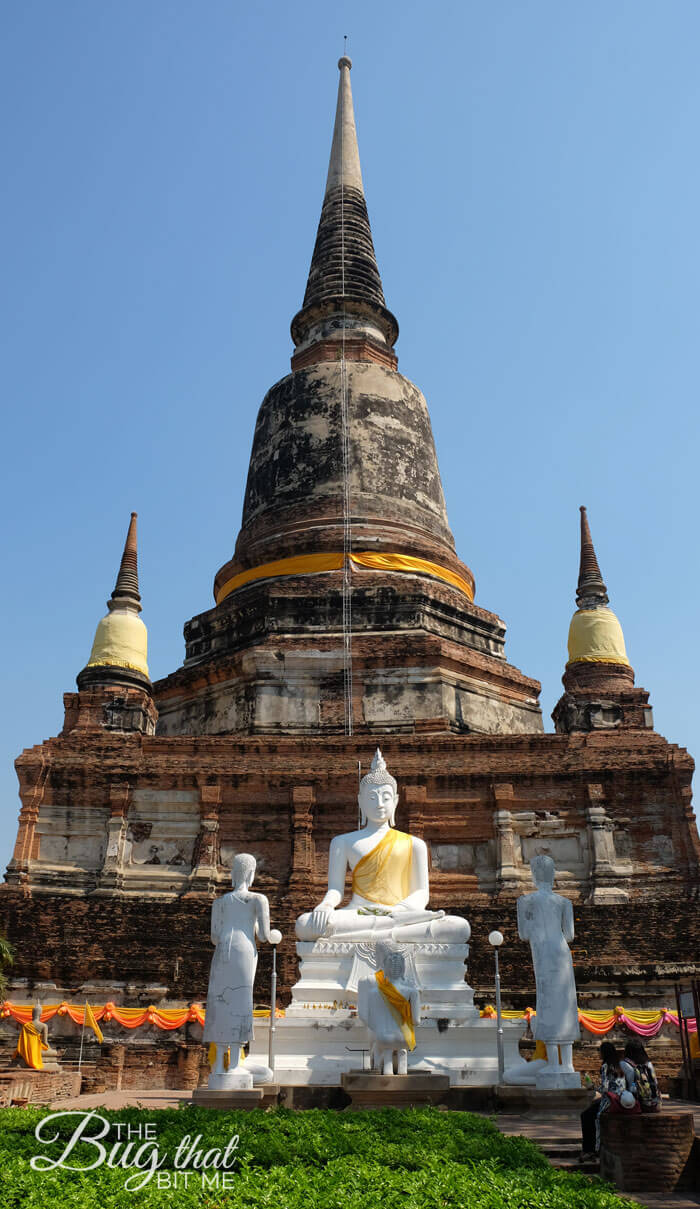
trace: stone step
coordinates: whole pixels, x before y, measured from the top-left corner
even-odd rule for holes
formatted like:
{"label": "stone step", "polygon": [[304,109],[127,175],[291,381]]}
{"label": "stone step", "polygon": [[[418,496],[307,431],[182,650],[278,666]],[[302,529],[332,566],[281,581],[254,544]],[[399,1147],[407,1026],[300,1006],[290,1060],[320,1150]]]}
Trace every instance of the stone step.
{"label": "stone step", "polygon": [[597,1158],[583,1163],[579,1161],[581,1150],[580,1142],[569,1136],[539,1137],[533,1139],[546,1156],[554,1168],[569,1172],[580,1172],[587,1175],[599,1175],[599,1162]]}
{"label": "stone step", "polygon": [[549,1158],[559,1157],[564,1158],[575,1158],[580,1154],[581,1150],[580,1143],[571,1141],[551,1142],[547,1140],[542,1140],[538,1142],[539,1146]]}
{"label": "stone step", "polygon": [[556,1170],[560,1170],[568,1173],[577,1172],[590,1176],[594,1176],[599,1175],[600,1169],[599,1161],[597,1159],[586,1162],[579,1162],[575,1159],[565,1159],[550,1160],[552,1165]]}

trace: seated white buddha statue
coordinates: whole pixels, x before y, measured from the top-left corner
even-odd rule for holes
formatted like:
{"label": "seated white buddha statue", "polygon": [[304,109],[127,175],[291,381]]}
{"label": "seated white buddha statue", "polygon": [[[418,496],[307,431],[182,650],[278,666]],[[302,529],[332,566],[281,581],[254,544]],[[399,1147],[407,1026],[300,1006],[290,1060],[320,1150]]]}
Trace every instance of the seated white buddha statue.
{"label": "seated white buddha statue", "polygon": [[[300,916],[296,922],[296,936],[303,941],[314,941],[320,938],[354,941],[376,940],[382,937],[400,942],[438,941],[444,943],[464,943],[470,936],[469,922],[460,917],[446,916],[445,912],[428,910],[429,891],[427,847],[423,840],[400,831],[393,826],[398,800],[397,783],[388,771],[381,753],[377,748],[369,773],[362,778],[358,798],[362,824],[358,830],[334,837],[330,845],[327,894],[313,910]],[[352,895],[347,905],[342,906],[347,868],[352,872]]]}

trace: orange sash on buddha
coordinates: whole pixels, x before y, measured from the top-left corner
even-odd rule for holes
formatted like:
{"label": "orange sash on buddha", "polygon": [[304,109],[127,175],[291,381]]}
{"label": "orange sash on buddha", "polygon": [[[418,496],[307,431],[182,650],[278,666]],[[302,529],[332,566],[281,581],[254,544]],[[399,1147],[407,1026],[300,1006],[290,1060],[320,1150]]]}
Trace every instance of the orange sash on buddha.
{"label": "orange sash on buddha", "polygon": [[359,860],[353,871],[352,880],[352,891],[369,901],[390,907],[405,900],[411,892],[411,870],[413,846],[412,836],[390,827],[379,843]]}
{"label": "orange sash on buddha", "polygon": [[415,1037],[414,1024],[410,1001],[398,991],[396,987],[386,978],[383,971],[379,970],[374,974],[378,987],[392,1014],[399,1025],[408,1049],[412,1051],[415,1047]]}

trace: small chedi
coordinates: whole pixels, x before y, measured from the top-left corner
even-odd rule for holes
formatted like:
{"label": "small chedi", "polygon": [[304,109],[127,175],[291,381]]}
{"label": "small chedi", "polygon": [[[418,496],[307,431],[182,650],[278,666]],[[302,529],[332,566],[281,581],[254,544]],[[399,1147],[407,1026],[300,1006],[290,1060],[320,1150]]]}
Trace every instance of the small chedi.
{"label": "small chedi", "polygon": [[376,948],[377,970],[373,978],[362,979],[358,988],[358,1015],[374,1038],[371,1054],[371,1068],[384,1075],[407,1075],[408,1051],[416,1049],[415,1030],[420,1021],[420,992],[415,980],[408,977],[406,952],[389,941],[377,941]]}
{"label": "small chedi", "polygon": [[516,903],[519,938],[530,942],[536,985],[536,1016],[533,1027],[533,1035],[546,1049],[546,1059],[536,1059],[525,1066],[519,1065],[506,1071],[506,1083],[534,1082],[539,1089],[559,1089],[580,1086],[580,1077],[574,1070],[572,1053],[574,1042],[580,1040],[580,1031],[573,963],[569,945],[574,938],[573,906],[569,899],[554,892],[555,863],[547,854],[538,854],[529,862],[536,891],[520,896]]}
{"label": "small chedi", "polygon": [[[282,941],[281,933],[270,927],[269,903],[265,896],[250,890],[256,870],[256,859],[250,854],[240,853],[233,859],[232,874],[233,890],[213,901],[211,922],[211,941],[216,946],[212,962],[209,980],[203,1040],[216,1048],[208,1085],[211,1090],[252,1089],[254,1082],[266,1081],[272,1073],[259,1066],[245,1068],[241,1048],[253,1039],[253,990],[258,959],[256,937],[275,945]],[[229,1056],[228,1068],[225,1063],[226,1052]]]}
{"label": "small chedi", "polygon": [[[497,1072],[495,1022],[481,1018],[464,974],[471,926],[465,918],[429,909],[428,851],[423,840],[394,828],[399,797],[397,783],[378,748],[368,773],[361,779],[358,797],[361,827],[331,839],[327,891],[318,906],[298,917],[296,927],[300,977],[292,989],[292,1002],[276,1029],[275,1077],[286,1084],[335,1083],[358,1067],[358,1054],[371,1052],[375,1066],[392,1073],[394,1051],[399,1073],[430,1073],[448,1076],[453,1083],[493,1083]],[[511,1064],[517,1062],[522,1023],[506,1025],[506,1046]],[[350,902],[342,906],[347,870],[352,876]]]}

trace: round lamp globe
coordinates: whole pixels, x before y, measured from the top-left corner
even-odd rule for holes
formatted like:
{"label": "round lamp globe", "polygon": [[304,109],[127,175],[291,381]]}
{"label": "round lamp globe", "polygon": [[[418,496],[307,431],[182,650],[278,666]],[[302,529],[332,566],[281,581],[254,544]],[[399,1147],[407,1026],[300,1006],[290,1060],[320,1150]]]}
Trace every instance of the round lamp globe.
{"label": "round lamp globe", "polygon": [[498,930],[494,930],[488,935],[488,940],[491,945],[495,947],[499,947],[503,942],[504,938],[502,933]]}

